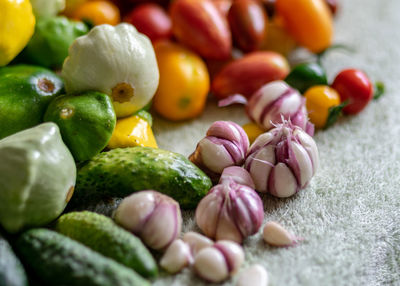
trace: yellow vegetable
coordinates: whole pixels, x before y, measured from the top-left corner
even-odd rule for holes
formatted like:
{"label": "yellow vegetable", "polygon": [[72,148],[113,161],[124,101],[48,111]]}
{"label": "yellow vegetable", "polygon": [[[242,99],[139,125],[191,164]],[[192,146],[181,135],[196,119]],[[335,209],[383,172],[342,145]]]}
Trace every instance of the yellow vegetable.
{"label": "yellow vegetable", "polygon": [[112,149],[117,148],[121,148],[139,146],[150,147],[157,148],[158,147],[150,125],[147,121],[143,119],[136,115],[133,116],[117,120],[116,126],[113,133],[111,138],[108,144],[108,148]]}
{"label": "yellow vegetable", "polygon": [[253,143],[256,138],[263,133],[266,132],[266,131],[260,128],[256,123],[251,122],[242,126],[248,137],[251,145],[251,143]]}
{"label": "yellow vegetable", "polygon": [[0,0],[0,7],[1,14],[0,23],[0,67],[6,65],[18,55],[27,44],[34,32],[35,18],[32,11],[32,7],[29,0]]}

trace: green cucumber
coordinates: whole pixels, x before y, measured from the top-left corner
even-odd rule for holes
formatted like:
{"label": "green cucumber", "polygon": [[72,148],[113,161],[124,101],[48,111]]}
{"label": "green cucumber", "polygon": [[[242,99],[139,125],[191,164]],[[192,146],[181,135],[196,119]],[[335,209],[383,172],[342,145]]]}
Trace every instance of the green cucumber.
{"label": "green cucumber", "polygon": [[200,200],[206,195],[212,185],[211,180],[201,170],[182,155],[161,149],[146,147],[132,147],[130,148],[119,148],[106,152],[100,153],[79,167],[78,171],[76,188],[71,203],[76,205],[80,205],[89,201],[95,198],[101,198],[106,196],[113,197],[125,197],[136,191],[147,190],[154,190],[165,194],[177,200],[182,208],[195,208]]}
{"label": "green cucumber", "polygon": [[62,215],[58,220],[56,224],[56,230],[62,234],[80,242],[93,250],[98,252],[107,257],[111,258],[124,265],[135,270],[136,272],[145,277],[152,278],[156,277],[158,272],[156,263],[151,254],[143,244],[140,239],[124,229],[115,224],[113,220],[105,216],[91,212],[86,211],[82,212],[73,212]]}
{"label": "green cucumber", "polygon": [[14,253],[9,243],[0,235],[0,286],[24,286],[28,285],[26,274],[24,269],[20,261]]}
{"label": "green cucumber", "polygon": [[92,250],[84,245],[56,232],[45,229],[32,229],[22,234],[17,240],[16,247],[20,257],[24,264],[31,268],[38,277],[49,285],[56,286],[64,285],[85,286],[148,286],[151,284],[132,270]]}

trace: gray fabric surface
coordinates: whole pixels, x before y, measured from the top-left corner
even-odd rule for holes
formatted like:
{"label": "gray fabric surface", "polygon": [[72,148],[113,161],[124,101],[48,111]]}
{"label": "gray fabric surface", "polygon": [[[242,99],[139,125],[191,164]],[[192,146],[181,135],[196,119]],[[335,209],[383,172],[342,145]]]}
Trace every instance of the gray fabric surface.
{"label": "gray fabric surface", "polygon": [[[256,262],[264,265],[270,275],[270,285],[400,285],[400,103],[400,0],[341,0],[341,9],[336,20],[336,42],[348,44],[356,49],[354,54],[333,52],[323,60],[331,81],[342,68],[353,67],[364,69],[373,80],[384,80],[387,90],[386,95],[378,101],[370,104],[367,109],[357,116],[344,118],[329,130],[317,132],[315,139],[319,147],[321,167],[308,188],[290,199],[276,199],[270,196],[264,196],[265,210],[265,221],[274,219],[305,240],[297,246],[290,248],[271,248],[262,241],[261,231],[244,242],[246,261],[245,266]],[[240,124],[248,122],[242,107],[217,109],[215,101],[210,100],[205,113],[198,119],[182,123],[172,123],[155,117],[154,130],[160,147],[187,155],[191,153],[211,123],[216,120],[232,120]],[[154,285],[207,285],[195,276],[189,268],[180,274],[172,276],[164,274]],[[185,212],[184,231],[196,229],[193,212]],[[233,278],[222,285],[233,285]]]}

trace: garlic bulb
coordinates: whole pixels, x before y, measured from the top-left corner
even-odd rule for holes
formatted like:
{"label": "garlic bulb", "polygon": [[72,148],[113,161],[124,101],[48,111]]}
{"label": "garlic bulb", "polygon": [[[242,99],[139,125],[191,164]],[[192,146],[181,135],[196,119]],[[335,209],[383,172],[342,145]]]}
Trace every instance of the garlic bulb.
{"label": "garlic bulb", "polygon": [[160,261],[160,266],[170,273],[172,274],[176,273],[180,271],[184,268],[193,263],[193,259],[189,245],[183,241],[179,239],[177,239],[169,246]]}
{"label": "garlic bulb", "polygon": [[288,197],[293,195],[303,188],[305,188],[317,170],[319,165],[319,159],[318,150],[315,142],[311,136],[310,136],[299,127],[285,121],[284,123],[277,125],[277,127],[259,136],[251,146],[244,166],[251,176],[255,184],[257,192],[268,192],[273,195],[279,197]]}
{"label": "garlic bulb", "polygon": [[70,47],[68,56],[64,62],[62,70],[62,76],[65,82],[65,88],[68,93],[78,93],[89,90],[100,91],[111,96],[117,117],[124,117],[132,114],[146,105],[151,99],[157,90],[159,79],[159,73],[155,54],[150,40],[144,35],[140,33],[131,24],[123,23],[116,26],[106,25],[100,25],[93,28],[87,35],[77,38]]}
{"label": "garlic bulb", "polygon": [[114,219],[119,225],[139,236],[146,245],[153,249],[160,250],[164,249],[170,245],[179,235],[181,230],[182,219],[179,204],[171,198],[155,191],[148,190],[135,193],[125,198],[119,205],[114,214]]}
{"label": "garlic bulb", "polygon": [[204,279],[211,282],[217,283],[222,281],[226,279],[231,275],[236,273],[244,260],[244,253],[242,247],[238,244],[234,242],[230,241],[222,241],[224,240],[216,242],[213,246],[204,248],[199,252],[195,258],[194,265],[194,269],[199,276]]}
{"label": "garlic bulb", "polygon": [[200,201],[195,214],[197,224],[204,233],[209,237],[218,240],[222,239],[234,241],[241,244],[244,238],[257,232],[262,223],[264,213],[262,201],[257,193],[252,188],[237,183],[231,179],[224,179],[221,184],[214,186],[204,198]]}
{"label": "garlic bulb", "polygon": [[226,167],[238,165],[242,165],[244,161],[249,145],[249,141],[247,135],[240,125],[230,121],[215,121],[210,127],[207,132],[206,137],[199,142],[194,153],[190,155],[189,159],[213,179],[216,180]]}
{"label": "garlic bulb", "polygon": [[295,125],[300,127],[312,136],[314,132],[314,126],[308,121],[307,112],[305,105],[305,100],[296,89],[291,88],[288,84],[283,81],[273,81],[263,86],[257,91],[254,94],[250,99],[246,107],[246,110],[249,117],[265,130],[269,130],[274,127],[274,124],[282,122],[282,119],[291,121]]}

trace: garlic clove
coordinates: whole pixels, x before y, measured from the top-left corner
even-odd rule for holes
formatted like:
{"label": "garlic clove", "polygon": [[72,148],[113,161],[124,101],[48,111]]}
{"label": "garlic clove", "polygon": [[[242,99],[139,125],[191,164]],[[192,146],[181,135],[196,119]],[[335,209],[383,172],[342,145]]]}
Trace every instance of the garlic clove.
{"label": "garlic clove", "polygon": [[219,181],[220,185],[223,181],[231,179],[235,182],[239,184],[247,186],[255,190],[255,186],[250,174],[243,168],[242,167],[234,166],[230,166],[232,167],[225,168],[222,173]]}
{"label": "garlic clove", "polygon": [[296,129],[293,133],[294,136],[297,137],[302,145],[306,150],[311,159],[313,166],[313,175],[318,170],[319,166],[319,157],[317,145],[311,136],[304,132],[302,132],[298,129]]}
{"label": "garlic clove", "polygon": [[216,248],[221,251],[225,258],[229,271],[230,274],[234,274],[237,272],[244,260],[244,252],[242,247],[238,244],[232,241],[226,240],[220,240],[215,243],[213,247]]}
{"label": "garlic clove", "polygon": [[216,173],[221,173],[225,167],[234,165],[235,163],[232,158],[232,157],[226,148],[221,144],[217,144],[213,142],[207,137],[202,139],[199,143],[199,148],[201,148],[201,158],[204,165],[208,167],[212,171]]}
{"label": "garlic clove", "polygon": [[189,245],[183,241],[179,239],[177,239],[169,246],[160,261],[160,266],[167,271],[172,274],[174,274],[180,271],[184,268],[193,263],[193,258],[190,249]]}
{"label": "garlic clove", "polygon": [[242,243],[243,239],[243,237],[235,223],[236,223],[233,218],[228,212],[227,214],[228,208],[226,207],[222,207],[222,209],[221,213],[219,217],[215,238],[217,240],[230,240],[238,243]]}
{"label": "garlic clove", "polygon": [[269,179],[268,185],[270,193],[275,196],[282,198],[290,197],[296,193],[298,189],[297,180],[293,173],[286,164],[282,163],[278,163],[272,170]]}
{"label": "garlic clove", "polygon": [[195,257],[200,250],[206,247],[212,246],[214,243],[212,240],[207,237],[195,232],[186,232],[183,237],[183,241],[189,245],[192,255]]}
{"label": "garlic clove", "polygon": [[274,135],[272,131],[272,130],[269,132],[267,132],[262,134],[257,137],[251,146],[248,153],[250,154],[256,151],[260,148],[267,145],[268,144],[274,139]]}
{"label": "garlic clove", "polygon": [[271,245],[276,246],[291,246],[297,243],[299,239],[289,232],[279,224],[271,221],[266,223],[263,230],[263,238],[265,242]]}
{"label": "garlic clove", "polygon": [[269,175],[274,166],[276,161],[275,154],[275,146],[271,144],[266,146],[255,153],[249,156],[246,161],[246,168],[250,173],[256,187],[255,189],[260,192],[268,192],[268,181]]}
{"label": "garlic clove", "polygon": [[166,248],[171,243],[178,237],[181,231],[181,215],[179,205],[173,205],[164,203],[160,203],[155,209],[152,214],[146,222],[140,235],[143,240],[147,246],[154,249],[159,250]]}
{"label": "garlic clove", "polygon": [[229,271],[224,255],[217,249],[213,247],[208,247],[203,249],[196,255],[194,263],[194,269],[197,274],[202,278],[211,282],[217,283],[222,281],[229,277]]}
{"label": "garlic clove", "polygon": [[309,181],[312,178],[313,174],[313,169],[311,160],[306,150],[299,144],[293,141],[291,143],[291,147],[293,151],[294,154],[297,167],[300,170],[298,179],[300,182],[300,188],[304,187]]}
{"label": "garlic clove", "polygon": [[240,273],[236,281],[235,286],[267,286],[269,282],[268,274],[264,267],[258,264],[255,264],[244,270]]}
{"label": "garlic clove", "polygon": [[121,202],[116,211],[114,215],[114,218],[117,223],[123,226],[130,231],[137,234],[142,230],[143,224],[147,217],[149,217],[154,210],[156,204],[156,200],[154,192],[150,191],[145,191],[143,192],[139,192],[133,195],[127,197]]}
{"label": "garlic clove", "polygon": [[222,205],[225,197],[220,195],[218,189],[215,187],[210,190],[209,195],[207,195],[201,200],[196,209],[195,214],[196,223],[206,236],[213,238],[215,237]]}

